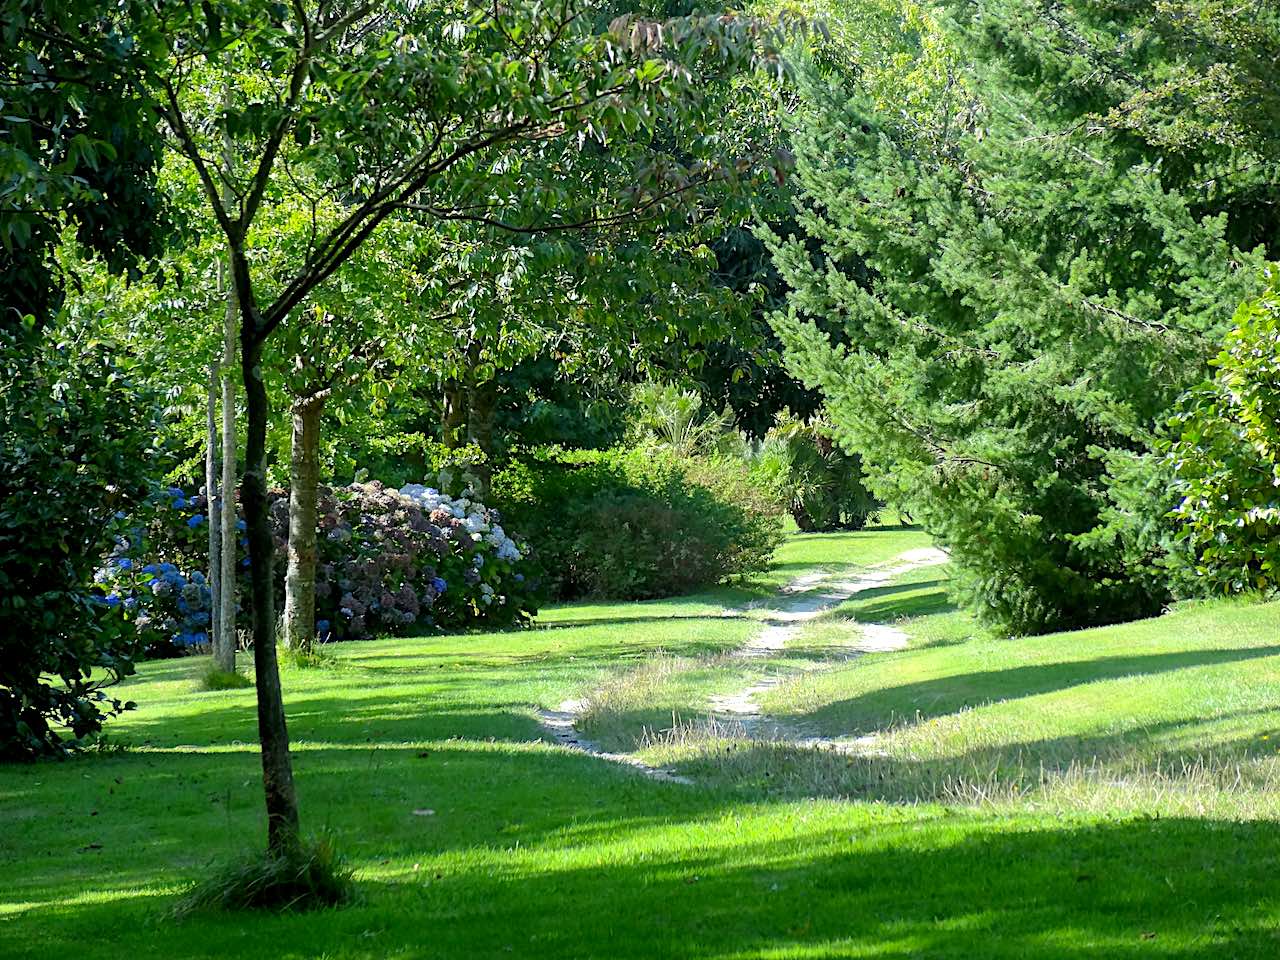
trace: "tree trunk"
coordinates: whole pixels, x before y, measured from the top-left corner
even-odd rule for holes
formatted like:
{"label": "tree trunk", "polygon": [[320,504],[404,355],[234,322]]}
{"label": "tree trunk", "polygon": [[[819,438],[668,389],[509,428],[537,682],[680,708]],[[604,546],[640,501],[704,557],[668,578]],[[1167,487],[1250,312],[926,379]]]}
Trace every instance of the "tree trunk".
{"label": "tree trunk", "polygon": [[467,425],[468,440],[476,445],[484,454],[483,460],[474,467],[473,473],[475,480],[473,486],[476,497],[482,501],[487,502],[493,470],[493,430],[496,411],[498,390],[497,381],[491,380],[474,386],[470,392]]}
{"label": "tree trunk", "polygon": [[218,468],[219,436],[217,426],[217,398],[219,382],[219,363],[215,360],[210,364],[207,400],[207,415],[205,484],[209,558],[208,579],[210,594],[210,649],[216,651],[219,645],[219,630],[221,565],[220,552],[221,541],[218,508]]}
{"label": "tree trunk", "polygon": [[468,392],[464,383],[454,379],[447,379],[444,384],[443,397],[442,432],[442,442],[447,449],[455,449],[463,445],[468,407]]}
{"label": "tree trunk", "polygon": [[[299,816],[277,660],[272,574],[274,549],[270,524],[266,482],[266,446],[269,411],[269,401],[262,368],[262,344],[256,335],[260,323],[252,303],[241,306],[241,365],[246,397],[246,441],[244,470],[241,492],[249,546],[249,574],[252,602],[252,631],[259,728],[268,829],[268,852],[282,857],[295,853],[299,845]],[[238,271],[244,271],[247,288],[247,266],[241,261],[236,264]]]}
{"label": "tree trunk", "polygon": [[[239,280],[236,275],[236,264],[229,246],[225,261],[218,261],[226,299],[223,321],[222,367],[222,454],[223,458],[222,507],[220,522],[221,558],[219,629],[213,650],[214,668],[229,673],[235,672],[238,639],[236,601],[238,574],[237,568],[238,542],[236,499],[236,462],[235,385],[233,377],[235,358],[237,322],[240,316]],[[222,148],[226,177],[223,184],[223,201],[229,208],[234,198],[231,185],[235,167],[235,157],[230,135],[224,128]],[[231,85],[227,82],[223,88],[223,104],[228,113],[232,107]]]}
{"label": "tree trunk", "polygon": [[238,540],[236,501],[236,473],[237,453],[235,411],[235,385],[233,374],[236,347],[235,338],[239,306],[236,288],[228,263],[226,281],[226,307],[224,316],[222,362],[222,489],[220,522],[221,564],[218,630],[213,649],[215,668],[232,673],[236,668],[237,628],[236,601]]}
{"label": "tree trunk", "polygon": [[317,556],[316,524],[319,475],[319,443],[324,397],[301,398],[292,408],[292,444],[291,448],[288,550],[284,611],[285,645],[288,649],[311,653],[315,631],[315,591]]}

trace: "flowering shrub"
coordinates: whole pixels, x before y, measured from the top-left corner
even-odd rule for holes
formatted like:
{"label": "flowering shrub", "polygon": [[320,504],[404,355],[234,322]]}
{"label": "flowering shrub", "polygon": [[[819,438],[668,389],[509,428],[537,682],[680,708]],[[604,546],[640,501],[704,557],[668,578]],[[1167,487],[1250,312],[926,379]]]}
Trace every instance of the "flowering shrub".
{"label": "flowering shrub", "polygon": [[[398,491],[373,482],[319,490],[316,595],[316,630],[321,641],[355,639],[396,632],[413,625],[458,628],[482,624],[501,627],[528,623],[536,609],[536,578],[525,578],[524,548],[503,530],[494,511],[465,499],[452,499],[417,484]],[[131,621],[144,639],[149,657],[175,655],[208,643],[212,597],[201,567],[207,565],[207,501],[172,486],[151,499],[147,509],[136,514],[127,535],[117,537],[115,548],[95,578],[103,603]],[[288,493],[272,490],[270,510],[278,556],[275,568],[278,609],[282,609],[288,528]],[[250,594],[245,580],[237,593],[246,617]],[[247,556],[239,561],[242,572],[248,569]]]}
{"label": "flowering shrub", "polygon": [[537,584],[528,579],[522,564],[529,547],[520,545],[503,530],[497,512],[480,503],[463,498],[453,499],[431,488],[412,483],[402,488],[400,494],[417,505],[451,548],[437,562],[438,572],[462,586],[443,599],[440,615],[448,622],[463,622],[472,619],[505,625],[530,618],[522,608],[532,605]]}
{"label": "flowering shrub", "polygon": [[205,576],[200,567],[207,564],[207,501],[202,495],[190,496],[177,486],[154,492],[143,507],[134,513],[125,532],[115,537],[113,550],[94,578],[104,605],[115,610],[132,625],[142,643],[146,657],[176,656],[208,642],[212,611],[212,595]]}
{"label": "flowering shrub", "polygon": [[[337,489],[321,488],[318,508],[317,631],[321,639],[360,639],[417,624],[451,629],[474,625],[507,626],[528,623],[535,609],[534,586],[519,568],[524,553],[497,523],[496,515],[481,504],[450,498],[415,483],[397,491],[374,481]],[[273,492],[272,517],[279,549],[287,545],[287,494]]]}

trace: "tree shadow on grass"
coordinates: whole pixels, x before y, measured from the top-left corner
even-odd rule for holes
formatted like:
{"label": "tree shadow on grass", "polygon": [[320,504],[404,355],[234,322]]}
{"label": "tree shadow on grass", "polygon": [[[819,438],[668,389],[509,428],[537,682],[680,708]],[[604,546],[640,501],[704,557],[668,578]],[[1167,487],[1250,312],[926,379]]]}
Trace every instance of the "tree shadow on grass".
{"label": "tree shadow on grass", "polygon": [[1237,662],[1280,655],[1280,645],[1227,649],[1209,649],[1131,656],[1113,656],[1084,661],[1069,661],[968,673],[879,688],[861,695],[829,703],[816,710],[794,717],[797,722],[821,732],[848,735],[871,732],[903,719],[937,717],[985,703],[1023,698],[1061,690],[1098,680],[1162,673],[1192,667]]}
{"label": "tree shadow on grass", "polygon": [[[533,847],[516,847],[514,837],[447,846],[466,855],[442,857],[435,838],[396,836],[354,852],[364,899],[347,909],[300,915],[248,914],[204,915],[179,923],[150,923],[165,900],[108,884],[114,896],[38,909],[0,927],[0,952],[17,960],[54,956],[222,958],[330,957],[334,960],[502,957],[727,960],[773,956],[1063,960],[1216,957],[1246,960],[1276,956],[1280,841],[1272,824],[1183,819],[1054,822],[1048,818],[997,818],[930,809],[902,810],[853,806],[761,804],[735,808],[731,822],[693,810],[658,819],[613,817],[610,833],[566,832]],[[605,788],[611,815],[647,797],[619,795]],[[471,817],[490,833],[499,828],[494,812],[478,804]]]}
{"label": "tree shadow on grass", "polygon": [[871,623],[890,623],[906,618],[941,615],[953,612],[959,608],[950,600],[947,591],[940,589],[922,593],[916,592],[946,581],[930,581],[901,591],[910,595],[892,598],[866,596],[870,601],[859,605],[855,615],[857,621]]}

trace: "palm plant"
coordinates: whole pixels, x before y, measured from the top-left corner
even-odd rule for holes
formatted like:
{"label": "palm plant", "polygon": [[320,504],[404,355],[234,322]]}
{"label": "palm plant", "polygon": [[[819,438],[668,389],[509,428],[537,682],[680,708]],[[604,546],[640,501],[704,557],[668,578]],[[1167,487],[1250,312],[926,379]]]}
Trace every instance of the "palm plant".
{"label": "palm plant", "polygon": [[881,505],[864,485],[860,457],[842,450],[834,441],[827,424],[820,419],[805,421],[783,410],[761,446],[757,468],[779,495],[801,530],[861,529]]}
{"label": "palm plant", "polygon": [[739,439],[733,428],[732,416],[726,411],[718,413],[704,409],[702,397],[695,391],[681,389],[673,385],[647,381],[636,386],[632,395],[631,440],[641,443],[652,443],[669,449],[678,456],[686,458],[705,453],[724,452],[723,448]]}

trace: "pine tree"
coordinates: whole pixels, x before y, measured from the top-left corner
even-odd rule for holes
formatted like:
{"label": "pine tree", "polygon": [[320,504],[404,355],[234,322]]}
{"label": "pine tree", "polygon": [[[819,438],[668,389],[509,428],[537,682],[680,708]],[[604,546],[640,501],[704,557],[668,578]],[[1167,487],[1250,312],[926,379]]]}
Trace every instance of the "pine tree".
{"label": "pine tree", "polygon": [[1208,69],[1203,48],[1173,42],[1174,6],[1074,0],[952,0],[946,21],[917,23],[915,60],[947,46],[946,69],[910,74],[898,59],[890,68],[934,84],[932,113],[897,108],[872,96],[865,63],[811,71],[793,128],[801,235],[771,240],[778,267],[791,287],[787,309],[774,318],[794,373],[823,390],[842,442],[862,455],[876,489],[909,509],[953,552],[962,591],[985,617],[1007,631],[1026,632],[1108,622],[1156,612],[1167,598],[1165,579],[1140,529],[1170,505],[1154,501],[1148,517],[1134,515],[1131,484],[1150,483],[1143,465],[1181,392],[1202,378],[1237,303],[1256,290],[1264,259],[1275,243],[1280,180],[1237,112],[1230,114],[1240,137],[1170,136],[1170,117],[1195,125],[1194,99],[1178,94]]}

